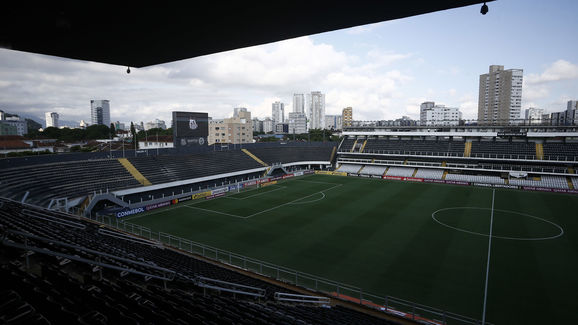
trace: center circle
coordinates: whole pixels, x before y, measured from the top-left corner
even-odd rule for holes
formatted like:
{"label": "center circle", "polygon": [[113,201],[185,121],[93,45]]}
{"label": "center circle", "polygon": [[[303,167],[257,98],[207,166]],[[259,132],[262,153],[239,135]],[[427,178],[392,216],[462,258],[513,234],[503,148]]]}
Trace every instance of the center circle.
{"label": "center circle", "polygon": [[[547,224],[556,228],[559,233],[553,236],[535,237],[522,237],[504,236],[492,235],[493,238],[512,240],[530,241],[555,239],[563,235],[564,231],[562,227],[550,221],[528,214],[515,211],[495,209],[493,209],[494,213],[496,212],[515,215],[533,219]],[[441,225],[458,231],[480,236],[489,237],[489,234],[474,231],[454,226],[440,220],[438,214],[445,211],[460,210],[484,210],[488,211],[488,217],[490,214],[491,208],[470,207],[452,207],[440,209],[432,213],[432,219]]]}

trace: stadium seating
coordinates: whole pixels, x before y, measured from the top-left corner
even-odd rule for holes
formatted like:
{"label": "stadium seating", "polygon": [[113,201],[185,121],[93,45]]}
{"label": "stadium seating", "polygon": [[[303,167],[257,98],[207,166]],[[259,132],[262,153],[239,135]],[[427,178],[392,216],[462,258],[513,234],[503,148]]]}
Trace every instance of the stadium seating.
{"label": "stadium seating", "polygon": [[536,153],[536,146],[534,142],[518,142],[482,141],[472,141],[471,156],[473,157],[477,156],[486,157],[490,157],[490,155],[525,156],[529,159],[535,159]]}
{"label": "stadium seating", "polygon": [[130,173],[115,159],[102,159],[104,160],[82,161],[27,166],[4,169],[0,175],[0,196],[21,199],[28,190],[30,192],[29,201],[36,204],[45,205],[52,199],[63,197],[78,197],[89,194],[95,191],[103,191],[140,186]]}
{"label": "stadium seating", "polygon": [[578,189],[578,177],[571,177],[571,181],[573,185],[574,189]]}
{"label": "stadium seating", "polygon": [[437,169],[419,168],[416,174],[415,175],[416,178],[433,179],[442,179],[442,178],[444,171],[443,169]]}
{"label": "stadium seating", "polygon": [[157,184],[180,180],[190,179],[235,171],[245,170],[262,167],[260,164],[244,153],[239,150],[226,151],[208,152],[182,156],[157,156],[128,158],[134,167],[152,183]]}
{"label": "stadium seating", "polygon": [[534,172],[559,173],[567,173],[568,171],[567,167],[558,166],[534,165],[519,164],[497,163],[488,163],[484,161],[480,162],[477,168],[489,169],[494,170],[504,170]]}
{"label": "stadium seating", "polygon": [[424,155],[435,153],[440,154],[446,154],[456,156],[461,156],[464,152],[464,142],[456,141],[449,141],[441,140],[437,141],[429,140],[390,140],[369,138],[365,147],[364,152],[404,153],[411,153],[415,155],[423,154]]}
{"label": "stadium seating", "polygon": [[[29,165],[4,169],[0,175],[0,196],[15,199],[21,199],[28,190],[29,194],[27,201],[38,205],[47,206],[51,199],[66,197],[70,199],[80,197],[101,191],[106,192],[142,186],[120,163],[117,159],[100,159],[96,160],[63,162],[58,163]],[[146,156],[128,158],[132,165],[149,181],[153,184],[159,184],[258,168],[264,167],[239,149],[220,151],[207,151],[184,155]],[[284,147],[252,148],[252,152],[263,157],[269,163],[280,162],[284,163],[306,161],[329,161],[333,147],[326,145],[313,145],[309,146]],[[179,192],[183,189],[179,188],[168,192],[175,191]]]}
{"label": "stadium seating", "polygon": [[527,186],[544,187],[551,188],[568,189],[568,183],[565,177],[557,176],[543,175],[540,180],[510,178],[509,184],[514,185],[523,186]]}
{"label": "stadium seating", "polygon": [[457,174],[452,174],[450,173],[446,175],[445,180],[449,180],[469,182],[475,183],[496,184],[505,184],[505,180],[498,176],[486,175],[479,175]]}
{"label": "stadium seating", "polygon": [[362,165],[346,164],[342,164],[336,171],[343,172],[356,174],[362,167]]}
{"label": "stadium seating", "polygon": [[[392,324],[392,322],[341,306],[316,307],[308,305],[282,304],[271,298],[274,292],[296,293],[290,289],[204,261],[146,240],[103,227],[75,216],[59,213],[0,199],[0,231],[3,242],[0,257],[0,275],[3,281],[0,318],[4,323],[47,324],[53,323],[112,324],[166,323],[171,324],[353,324]],[[231,293],[218,288],[207,288],[194,281],[199,276],[262,289],[267,293],[258,299],[239,292]],[[173,273],[175,278],[162,281],[154,277]]]}
{"label": "stadium seating", "polygon": [[251,148],[249,151],[266,163],[270,165],[274,163],[288,163],[306,161],[330,161],[333,146],[318,146],[314,147],[294,147],[260,148]]}
{"label": "stadium seating", "polygon": [[544,151],[545,159],[559,160],[561,158],[565,158],[571,160],[578,160],[578,143],[553,143],[546,142],[544,145]]}
{"label": "stadium seating", "polygon": [[415,168],[411,168],[403,167],[392,166],[391,168],[390,166],[386,174],[388,176],[390,176],[411,177],[413,174],[415,170]]}
{"label": "stadium seating", "polygon": [[365,166],[361,172],[361,174],[372,175],[378,175],[380,176],[384,174],[387,168],[387,166],[381,166],[369,165],[365,165]]}

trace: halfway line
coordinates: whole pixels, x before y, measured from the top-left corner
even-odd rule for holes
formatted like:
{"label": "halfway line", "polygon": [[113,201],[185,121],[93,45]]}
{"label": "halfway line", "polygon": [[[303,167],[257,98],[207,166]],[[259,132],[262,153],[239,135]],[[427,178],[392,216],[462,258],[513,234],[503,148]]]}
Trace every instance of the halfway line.
{"label": "halfway line", "polygon": [[482,325],[484,325],[485,324],[486,312],[487,292],[488,288],[488,278],[489,274],[490,258],[491,248],[493,223],[494,209],[495,189],[493,189],[492,200],[491,216],[490,223],[489,239],[488,250],[487,266],[486,271],[485,285],[484,298],[483,306]]}

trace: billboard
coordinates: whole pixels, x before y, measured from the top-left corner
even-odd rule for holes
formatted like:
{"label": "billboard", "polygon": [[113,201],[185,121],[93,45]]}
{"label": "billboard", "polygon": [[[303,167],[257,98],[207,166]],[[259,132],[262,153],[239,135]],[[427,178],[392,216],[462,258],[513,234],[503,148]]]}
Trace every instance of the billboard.
{"label": "billboard", "polygon": [[207,145],[208,127],[208,113],[192,112],[186,112],[172,111],[174,147],[202,146]]}

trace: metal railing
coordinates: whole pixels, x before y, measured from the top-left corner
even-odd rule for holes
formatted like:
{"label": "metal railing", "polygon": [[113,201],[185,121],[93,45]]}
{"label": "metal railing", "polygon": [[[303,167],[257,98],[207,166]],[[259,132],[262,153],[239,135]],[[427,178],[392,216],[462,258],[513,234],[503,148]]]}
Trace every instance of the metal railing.
{"label": "metal railing", "polygon": [[[372,154],[380,155],[403,156],[432,157],[445,157],[465,159],[491,159],[514,160],[530,160],[534,161],[539,159],[534,155],[497,154],[483,153],[471,153],[469,157],[465,157],[463,153],[441,152],[410,151],[390,150],[376,150],[366,149],[361,153],[357,152],[341,151],[337,152],[337,154],[371,155]],[[578,157],[576,156],[571,157],[565,156],[559,156],[546,155],[538,161],[574,162],[578,162]]]}
{"label": "metal railing", "polygon": [[338,299],[352,302],[410,319],[421,321],[436,321],[442,324],[449,322],[453,324],[480,324],[480,320],[442,310],[437,308],[419,304],[391,296],[380,296],[369,293],[358,287],[345,284],[300,271],[241,255],[166,233],[153,231],[149,228],[106,216],[96,216],[93,220],[116,228],[177,249],[251,272],[313,291],[323,293]]}

